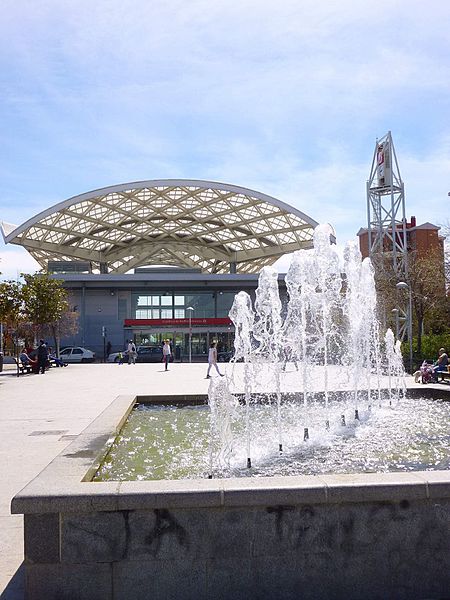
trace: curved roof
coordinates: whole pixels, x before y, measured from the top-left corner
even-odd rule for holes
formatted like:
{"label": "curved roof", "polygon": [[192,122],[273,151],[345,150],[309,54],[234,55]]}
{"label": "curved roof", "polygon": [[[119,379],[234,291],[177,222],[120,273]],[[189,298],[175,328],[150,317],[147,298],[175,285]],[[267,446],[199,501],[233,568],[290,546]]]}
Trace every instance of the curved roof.
{"label": "curved roof", "polygon": [[136,267],[146,265],[167,265],[201,268],[203,272],[222,273],[230,272],[230,264],[234,263],[237,273],[257,273],[263,266],[272,264],[283,254],[312,246],[313,230],[317,224],[313,219],[294,208],[272,197],[243,187],[207,181],[187,180],[152,180],[117,185],[96,190],[73,197],[51,207],[17,227],[3,224],[4,242],[22,245],[45,270],[49,261],[91,261],[95,270],[124,273]]}

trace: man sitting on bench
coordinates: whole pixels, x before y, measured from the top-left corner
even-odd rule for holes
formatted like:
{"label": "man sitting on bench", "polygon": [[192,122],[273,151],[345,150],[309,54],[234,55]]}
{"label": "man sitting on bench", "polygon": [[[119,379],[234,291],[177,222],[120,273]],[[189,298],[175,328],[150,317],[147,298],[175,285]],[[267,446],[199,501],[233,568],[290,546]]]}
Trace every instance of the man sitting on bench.
{"label": "man sitting on bench", "polygon": [[438,378],[438,372],[448,372],[448,356],[446,353],[444,348],[440,348],[439,351],[439,356],[437,362],[433,368],[435,381],[437,382]]}
{"label": "man sitting on bench", "polygon": [[48,358],[50,362],[50,363],[54,363],[57,367],[61,367],[66,366],[69,364],[64,362],[63,361],[63,360],[57,357],[56,354],[51,351],[51,348],[49,348],[49,354]]}
{"label": "man sitting on bench", "polygon": [[38,365],[37,360],[33,359],[23,350],[20,354],[19,356],[19,360],[21,364],[21,365],[25,370],[29,370],[33,372],[34,373],[38,373]]}

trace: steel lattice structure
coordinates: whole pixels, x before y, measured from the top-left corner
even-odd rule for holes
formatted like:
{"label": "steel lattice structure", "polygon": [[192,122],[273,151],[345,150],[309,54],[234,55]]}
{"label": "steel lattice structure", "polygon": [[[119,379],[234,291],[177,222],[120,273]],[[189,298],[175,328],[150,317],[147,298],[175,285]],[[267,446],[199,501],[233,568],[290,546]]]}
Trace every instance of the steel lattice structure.
{"label": "steel lattice structure", "polygon": [[404,186],[400,173],[390,130],[386,135],[376,142],[369,179],[367,183],[367,206],[369,254],[375,266],[390,254],[394,271],[399,279],[403,279],[407,276],[408,262]]}
{"label": "steel lattice structure", "polygon": [[405,302],[404,308],[395,308],[396,314],[396,336],[403,341],[406,335],[410,341],[410,351],[412,355],[412,322],[411,291],[408,285],[408,266],[407,223],[405,209],[405,201],[404,186],[401,176],[393,142],[390,130],[386,135],[376,142],[369,179],[367,183],[368,246],[369,254],[375,269],[384,269],[386,262],[390,262],[398,282],[402,282],[408,290],[409,302]]}
{"label": "steel lattice structure", "polygon": [[298,210],[276,199],[261,193],[237,186],[206,181],[188,180],[153,180],[118,185],[97,190],[74,197],[53,206],[17,227],[2,222],[2,230],[5,242],[22,245],[45,270],[49,261],[90,261],[93,272],[107,272],[124,273],[142,265],[167,265],[199,268],[205,273],[257,273],[263,266],[272,264],[283,254],[311,246],[313,230],[318,223]]}

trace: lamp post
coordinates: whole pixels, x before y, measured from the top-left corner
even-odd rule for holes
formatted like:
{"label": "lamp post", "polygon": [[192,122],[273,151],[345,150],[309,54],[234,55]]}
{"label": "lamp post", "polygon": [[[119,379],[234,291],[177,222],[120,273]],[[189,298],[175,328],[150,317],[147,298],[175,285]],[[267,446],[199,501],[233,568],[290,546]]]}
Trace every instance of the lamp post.
{"label": "lamp post", "polygon": [[410,373],[412,373],[413,353],[412,327],[412,295],[410,286],[405,282],[401,281],[396,284],[396,288],[399,290],[404,289],[408,291],[408,300],[409,298],[408,307],[408,318],[407,325],[409,344],[409,367]]}
{"label": "lamp post", "polygon": [[397,308],[393,308],[391,312],[395,315],[395,317],[396,337],[395,335],[397,341],[399,338],[399,309]]}
{"label": "lamp post", "polygon": [[190,306],[185,309],[190,312],[189,313],[189,363],[193,362],[192,361],[192,314],[194,310],[193,307],[190,307]]}

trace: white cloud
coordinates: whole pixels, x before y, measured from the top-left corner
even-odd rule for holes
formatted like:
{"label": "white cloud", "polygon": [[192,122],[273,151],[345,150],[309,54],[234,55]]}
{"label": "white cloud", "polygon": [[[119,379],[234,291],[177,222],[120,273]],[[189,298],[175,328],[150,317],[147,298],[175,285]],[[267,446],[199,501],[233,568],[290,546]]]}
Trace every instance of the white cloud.
{"label": "white cloud", "polygon": [[206,178],[249,186],[288,202],[320,221],[333,223],[340,242],[351,238],[366,221],[365,186],[376,136],[392,129],[406,189],[407,212],[422,221],[436,221],[445,210],[450,153],[443,139],[450,134],[446,116],[450,77],[448,25],[450,4],[437,0],[381,0],[372,4],[358,0],[325,1],[309,0],[243,0],[239,3],[222,0],[163,1],[105,0],[73,3],[49,0],[34,3],[4,0],[0,25],[0,65],[3,75],[0,124],[3,136],[1,219],[19,223],[60,200],[94,188],[127,181],[169,177]]}
{"label": "white cloud", "polygon": [[41,270],[40,266],[28,253],[25,249],[18,247],[12,248],[8,247],[0,252],[0,280],[15,280],[19,279],[21,273],[29,273],[33,274]]}

